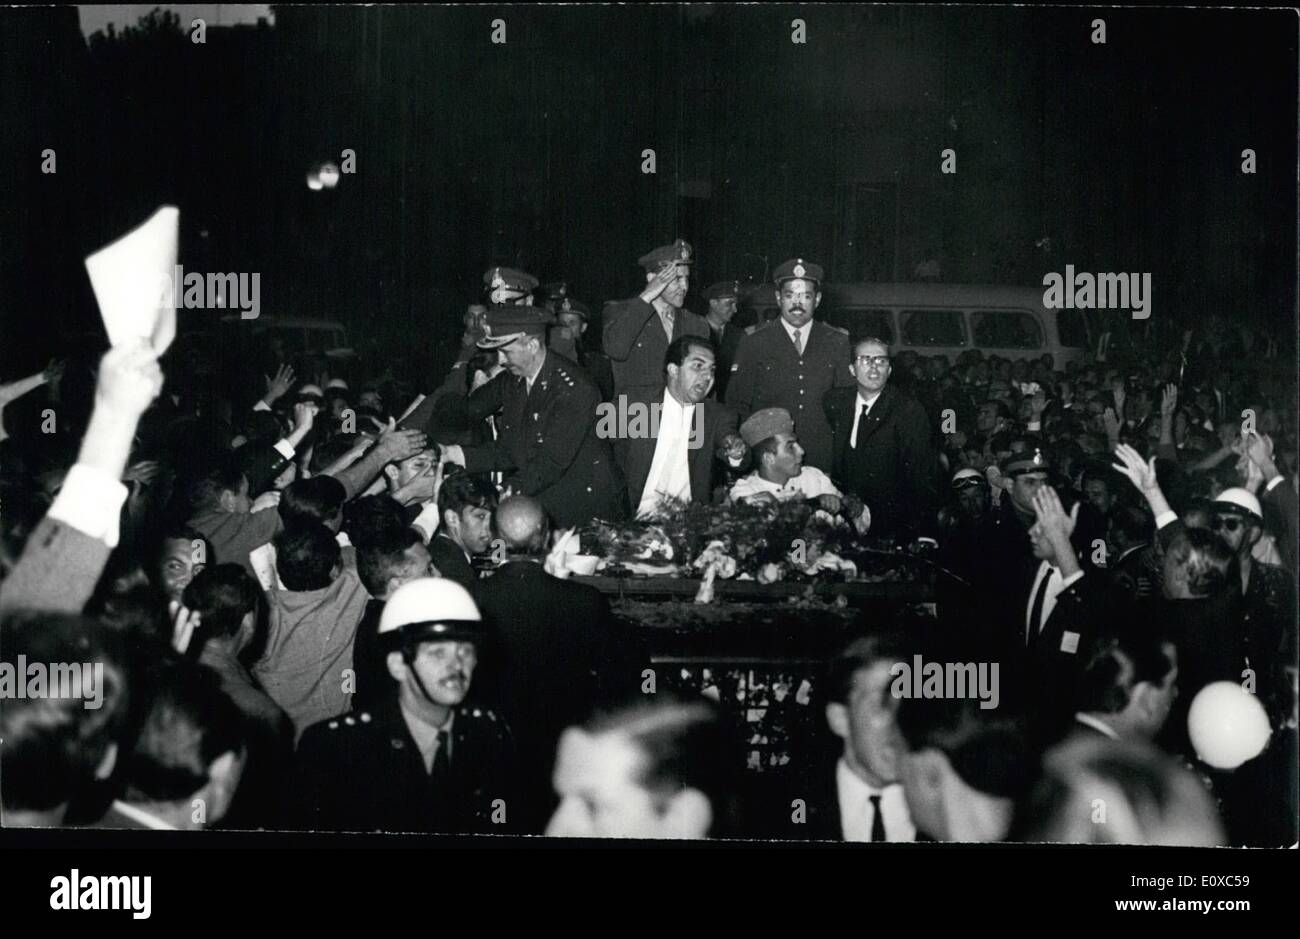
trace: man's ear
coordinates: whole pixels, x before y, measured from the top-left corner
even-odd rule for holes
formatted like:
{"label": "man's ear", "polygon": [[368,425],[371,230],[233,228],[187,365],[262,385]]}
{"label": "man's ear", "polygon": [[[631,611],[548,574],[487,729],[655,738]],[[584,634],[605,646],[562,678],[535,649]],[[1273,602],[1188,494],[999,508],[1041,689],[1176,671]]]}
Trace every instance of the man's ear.
{"label": "man's ear", "polygon": [[116,743],[109,743],[105,750],[105,753],[95,771],[94,778],[97,780],[105,780],[111,777],[116,765],[118,754],[118,748]]}
{"label": "man's ear", "polygon": [[398,476],[398,470],[394,464],[389,463],[384,466],[382,471],[384,476],[389,480],[396,481]]}
{"label": "man's ear", "polygon": [[645,275],[646,282],[649,283],[655,279],[656,275],[653,271],[647,271]]}
{"label": "man's ear", "polygon": [[1144,720],[1151,720],[1156,713],[1158,708],[1156,701],[1158,688],[1150,682],[1140,681],[1134,685],[1128,706],[1124,710],[1131,710]]}
{"label": "man's ear", "polygon": [[211,763],[208,770],[209,782],[199,794],[199,798],[206,797],[208,803],[205,814],[207,825],[220,820],[226,815],[233,800],[242,775],[243,761],[234,751],[227,751]]}
{"label": "man's ear", "polygon": [[841,739],[847,739],[849,733],[848,710],[844,704],[837,702],[831,702],[826,705],[825,713],[828,725],[833,733]]}
{"label": "man's ear", "polygon": [[815,294],[813,309],[816,310],[819,306],[822,300],[822,292],[818,289]]}
{"label": "man's ear", "polygon": [[713,811],[708,797],[698,789],[688,787],[677,793],[669,803],[664,818],[668,831],[667,837],[682,839],[706,838],[713,823]]}
{"label": "man's ear", "polygon": [[1245,537],[1247,545],[1252,548],[1260,541],[1263,536],[1263,529],[1259,525],[1251,524],[1248,528]]}
{"label": "man's ear", "polygon": [[390,676],[399,682],[404,681],[407,674],[407,666],[402,654],[400,651],[392,651],[387,654],[385,664]]}

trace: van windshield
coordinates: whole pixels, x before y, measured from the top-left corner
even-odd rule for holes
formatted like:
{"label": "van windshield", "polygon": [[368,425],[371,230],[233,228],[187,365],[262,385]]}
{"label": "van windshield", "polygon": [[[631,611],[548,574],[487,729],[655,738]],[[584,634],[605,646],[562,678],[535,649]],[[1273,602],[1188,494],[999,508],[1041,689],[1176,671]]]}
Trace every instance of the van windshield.
{"label": "van windshield", "polygon": [[919,346],[963,346],[967,344],[962,312],[954,310],[905,310],[900,313],[903,344]]}
{"label": "van windshield", "polygon": [[857,307],[842,307],[829,311],[825,320],[831,325],[838,326],[848,330],[852,339],[868,336],[879,338],[891,344],[895,341],[892,310],[884,309],[873,309]]}
{"label": "van windshield", "polygon": [[1026,311],[1014,310],[993,310],[989,311],[976,311],[971,314],[972,330],[976,345],[987,348],[1030,349],[1041,349],[1043,344],[1042,330],[1038,320]]}

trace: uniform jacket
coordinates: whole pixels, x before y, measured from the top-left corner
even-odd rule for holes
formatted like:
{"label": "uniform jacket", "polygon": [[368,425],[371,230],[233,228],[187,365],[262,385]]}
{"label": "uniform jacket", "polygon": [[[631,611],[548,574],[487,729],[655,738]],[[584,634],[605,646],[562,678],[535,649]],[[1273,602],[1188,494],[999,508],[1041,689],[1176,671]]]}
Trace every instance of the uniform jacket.
{"label": "uniform jacket", "polygon": [[939,500],[938,487],[939,465],[927,414],[919,402],[886,384],[858,431],[857,448],[849,446],[857,407],[857,387],[830,391],[826,410],[833,429],[834,451],[832,475],[842,490],[860,496],[872,512],[871,534],[901,536],[930,533],[935,528]]}
{"label": "uniform jacket", "polygon": [[813,319],[801,357],[778,319],[755,328],[740,338],[727,389],[726,403],[734,408],[742,421],[755,411],[772,407],[785,408],[791,414],[799,442],[805,451],[804,464],[814,466],[828,473],[832,472],[832,429],[824,410],[825,396],[832,388],[855,387],[855,382],[849,370],[850,346],[848,332]]}
{"label": "uniform jacket", "polygon": [[[717,451],[724,438],[738,433],[738,420],[734,410],[718,402],[707,399],[695,407],[703,408],[702,432],[698,447],[688,450],[692,502],[706,504],[711,501],[714,487],[725,481],[725,462],[717,458]],[[630,510],[634,514],[640,502],[652,465],[658,440],[653,436],[619,439],[615,446],[615,454],[627,483]],[[629,402],[647,406],[662,402],[663,388],[654,396],[641,395]],[[697,425],[701,419],[695,418]]]}
{"label": "uniform jacket", "polygon": [[[603,311],[603,348],[612,365],[615,394],[650,394],[663,386],[664,360],[669,343],[660,318],[653,305],[636,296],[628,300],[612,302]],[[673,328],[673,340],[685,335],[711,337],[707,321],[684,308],[675,312]]]}
{"label": "uniform jacket", "polygon": [[[402,715],[394,686],[377,707],[331,718],[309,728],[300,741],[292,789],[286,792],[286,813],[299,827],[313,830],[464,833],[503,833],[511,830],[511,810],[518,804],[512,785],[514,761],[512,738],[507,724],[496,712],[476,706],[457,707],[451,733],[450,774],[442,791],[435,787]],[[500,816],[495,800],[504,800],[505,822],[493,822],[494,811]]]}
{"label": "uniform jacket", "polygon": [[491,445],[464,447],[466,470],[472,473],[503,471],[504,483],[517,493],[538,497],[558,527],[575,526],[596,517],[611,519],[620,517],[623,501],[622,482],[607,444],[596,436],[595,429],[599,392],[588,376],[553,352],[547,354],[530,393],[523,378],[504,371],[472,394],[467,402],[471,417],[482,418],[496,413],[498,437]]}

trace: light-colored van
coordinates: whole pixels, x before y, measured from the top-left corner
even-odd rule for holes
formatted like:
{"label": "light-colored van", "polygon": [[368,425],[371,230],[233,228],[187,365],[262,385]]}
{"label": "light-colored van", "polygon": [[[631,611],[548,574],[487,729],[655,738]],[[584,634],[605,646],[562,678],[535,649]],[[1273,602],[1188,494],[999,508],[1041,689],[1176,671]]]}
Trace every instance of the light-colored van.
{"label": "light-colored van", "polygon": [[[825,322],[847,329],[852,336],[876,335],[891,342],[891,351],[910,350],[923,355],[945,354],[953,362],[963,352],[972,349],[1013,359],[1036,359],[1049,352],[1058,370],[1071,360],[1083,364],[1092,360],[1088,324],[1078,310],[1044,308],[1041,288],[921,283],[824,283],[823,295],[817,316]],[[744,322],[763,323],[779,315],[772,286],[756,286],[747,293],[745,304],[754,316]]]}

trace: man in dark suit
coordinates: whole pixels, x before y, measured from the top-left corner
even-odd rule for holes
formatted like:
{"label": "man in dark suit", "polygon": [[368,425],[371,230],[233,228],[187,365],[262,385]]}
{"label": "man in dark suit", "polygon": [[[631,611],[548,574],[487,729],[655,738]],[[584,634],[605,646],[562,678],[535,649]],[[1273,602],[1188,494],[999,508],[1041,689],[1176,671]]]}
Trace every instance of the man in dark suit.
{"label": "man in dark suit", "polygon": [[619,628],[603,595],[594,588],[553,577],[542,568],[549,528],[540,502],[526,497],[513,497],[502,501],[497,513],[497,529],[512,557],[479,587],[478,598],[492,641],[485,659],[491,681],[480,688],[483,700],[497,704],[514,731],[519,748],[524,831],[540,833],[556,804],[550,778],[557,742],[565,727],[583,721],[594,707],[639,690],[644,659],[630,634]]}
{"label": "man in dark suit", "polygon": [[429,553],[440,575],[458,582],[473,594],[477,588],[478,576],[472,565],[473,556],[487,553],[492,539],[492,517],[497,504],[497,492],[480,477],[463,472],[456,472],[446,478],[439,492],[438,502],[441,524],[438,531],[429,542]]}
{"label": "man in dark suit", "polygon": [[690,268],[693,262],[691,246],[679,237],[673,244],[657,248],[640,258],[638,262],[646,271],[646,287],[637,297],[609,304],[603,312],[603,350],[612,362],[615,395],[653,395],[661,383],[663,357],[671,341],[683,335],[709,336],[709,327],[702,318],[684,309],[683,305],[689,286]]}
{"label": "man in dark suit", "polygon": [[910,661],[914,649],[903,632],[890,631],[871,634],[852,642],[832,661],[827,678],[826,720],[841,746],[835,764],[822,766],[800,793],[806,802],[807,824],[793,822],[798,816],[784,810],[784,817],[792,823],[783,837],[866,842],[914,842],[917,832],[908,809],[899,777],[895,715],[899,701],[891,693],[893,664]]}
{"label": "man in dark suit", "polygon": [[1019,607],[1007,622],[1011,644],[1007,658],[1013,693],[1018,687],[1037,730],[1044,740],[1055,738],[1073,717],[1073,694],[1090,648],[1100,629],[1109,622],[1107,582],[1095,574],[1087,577],[1071,541],[1079,509],[1067,515],[1057,494],[1051,487],[1042,487],[1032,497],[1038,520],[1029,532],[1034,556],[1039,562],[1028,587],[1013,594]]}
{"label": "man in dark suit", "polygon": [[743,331],[738,327],[731,326],[731,322],[736,313],[739,299],[739,281],[732,280],[712,284],[703,292],[709,306],[706,319],[717,356],[717,377],[715,385],[716,398],[724,400],[731,369]]}
{"label": "man in dark suit", "polygon": [[782,314],[775,321],[752,328],[740,339],[727,388],[727,403],[736,409],[742,421],[757,411],[778,406],[788,411],[798,429],[800,443],[805,452],[804,463],[829,473],[832,466],[833,434],[824,409],[826,394],[833,388],[852,388],[854,378],[849,370],[849,337],[847,331],[812,319],[822,297],[820,286],[823,275],[821,266],[795,258],[780,265],[775,272],[776,300]]}
{"label": "man in dark suit", "polygon": [[599,392],[586,374],[543,345],[549,314],[530,306],[505,306],[489,309],[486,327],[489,332],[479,343],[481,347],[498,349],[506,370],[470,395],[467,407],[472,419],[496,414],[497,439],[491,446],[445,446],[445,457],[474,473],[501,471],[506,492],[536,496],[559,525],[566,527],[582,524],[594,517],[613,519],[622,516],[622,482],[607,444],[596,437],[594,422]]}
{"label": "man in dark suit", "polygon": [[718,465],[721,460],[738,470],[748,453],[739,435],[735,411],[707,397],[715,376],[714,350],[708,340],[693,336],[682,336],[669,346],[664,364],[665,382],[658,395],[649,400],[627,398],[627,413],[637,410],[651,415],[646,433],[630,432],[639,425],[627,420],[626,426],[613,428],[617,435],[615,454],[628,485],[631,511],[637,516],[653,512],[666,497],[701,503],[710,502],[715,486],[724,481]]}
{"label": "man in dark suit", "polygon": [[504,833],[515,829],[514,756],[508,726],[495,712],[464,702],[477,668],[477,646],[483,638],[481,615],[467,591],[445,578],[419,578],[400,587],[387,602],[378,628],[391,685],[375,708],[336,717],[315,724],[305,732],[299,746],[296,779],[286,794],[291,819],[299,826],[315,830],[404,831],[451,833]]}
{"label": "man in dark suit", "polygon": [[939,464],[926,412],[918,402],[888,385],[891,369],[888,344],[877,338],[864,338],[854,343],[850,370],[857,383],[855,392],[840,388],[828,394],[827,415],[834,430],[834,457],[831,474],[843,490],[859,496],[872,511],[872,534],[905,539],[934,530],[939,503],[938,486]]}

